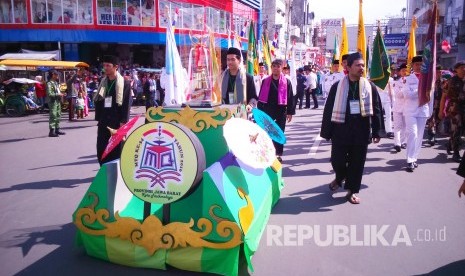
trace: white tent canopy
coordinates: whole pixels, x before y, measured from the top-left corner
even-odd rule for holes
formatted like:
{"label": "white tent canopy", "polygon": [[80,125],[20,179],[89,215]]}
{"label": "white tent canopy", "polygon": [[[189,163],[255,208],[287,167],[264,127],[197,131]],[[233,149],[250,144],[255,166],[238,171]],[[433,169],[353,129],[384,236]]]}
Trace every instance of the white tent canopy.
{"label": "white tent canopy", "polygon": [[8,53],[1,56],[0,55],[0,60],[8,59],[23,60],[55,60],[56,54],[33,53]]}

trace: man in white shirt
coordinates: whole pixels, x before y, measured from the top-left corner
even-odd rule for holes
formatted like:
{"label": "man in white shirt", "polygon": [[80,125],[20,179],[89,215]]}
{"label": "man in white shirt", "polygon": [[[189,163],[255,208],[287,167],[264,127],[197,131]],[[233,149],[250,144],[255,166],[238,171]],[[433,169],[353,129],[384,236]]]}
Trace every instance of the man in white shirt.
{"label": "man in white shirt", "polygon": [[418,91],[420,72],[422,61],[422,56],[415,56],[412,60],[412,65],[413,71],[410,75],[406,77],[406,84],[408,88],[403,90],[405,102],[404,103],[404,116],[406,125],[407,147],[407,171],[412,172],[418,167],[417,160],[421,148],[426,121],[432,114],[432,108],[433,96],[428,103],[419,106],[419,98]]}
{"label": "man in white shirt", "polygon": [[264,65],[264,63],[259,63],[259,74],[255,76],[254,77],[254,83],[257,93],[259,93],[263,79],[267,77],[267,71]]}
{"label": "man in white shirt", "polygon": [[393,90],[392,85],[394,80],[391,76],[385,88],[383,89],[377,86],[376,88],[377,88],[379,95],[381,99],[382,106],[385,114],[385,130],[388,138],[394,138],[393,130],[392,125],[392,96],[393,92],[391,91]]}
{"label": "man in white shirt", "polygon": [[405,125],[405,120],[403,115],[404,99],[404,95],[403,90],[408,88],[406,85],[406,75],[407,67],[405,63],[404,63],[399,66],[397,77],[398,75],[399,77],[397,80],[393,82],[392,88],[392,103],[393,121],[394,143],[394,148],[396,152],[400,152],[402,148],[406,149]]}
{"label": "man in white shirt", "polygon": [[334,60],[332,64],[331,71],[326,74],[324,78],[322,87],[323,91],[323,96],[325,100],[333,84],[337,82],[343,78],[344,77],[344,73],[343,72],[339,72],[339,68],[340,64],[339,65],[339,60]]}
{"label": "man in white shirt", "polygon": [[312,66],[309,66],[305,69],[307,74],[306,93],[306,104],[305,108],[310,108],[310,94],[312,98],[314,105],[313,109],[319,108],[318,107],[318,103],[316,95],[317,81],[317,76],[313,71],[313,70]]}

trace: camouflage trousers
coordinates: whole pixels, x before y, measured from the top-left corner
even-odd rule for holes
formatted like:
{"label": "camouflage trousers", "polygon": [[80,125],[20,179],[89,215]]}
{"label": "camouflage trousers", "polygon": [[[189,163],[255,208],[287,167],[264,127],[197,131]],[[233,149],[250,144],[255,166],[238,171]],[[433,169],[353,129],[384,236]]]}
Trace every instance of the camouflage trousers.
{"label": "camouflage trousers", "polygon": [[462,142],[461,138],[463,129],[463,118],[462,114],[458,113],[453,113],[449,115],[450,121],[450,125],[449,142],[449,146],[452,151],[455,152],[459,151],[461,146]]}

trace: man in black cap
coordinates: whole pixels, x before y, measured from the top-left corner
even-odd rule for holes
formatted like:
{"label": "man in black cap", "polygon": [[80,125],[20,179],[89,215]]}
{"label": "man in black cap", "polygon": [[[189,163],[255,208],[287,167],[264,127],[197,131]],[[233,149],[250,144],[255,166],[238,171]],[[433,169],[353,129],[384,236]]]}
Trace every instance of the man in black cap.
{"label": "man in black cap", "polygon": [[239,104],[243,103],[245,104],[249,103],[252,99],[256,100],[257,98],[253,77],[253,76],[247,73],[246,72],[243,66],[241,66],[241,54],[240,50],[234,47],[228,48],[226,60],[228,68],[224,71],[221,77],[221,89],[223,101],[226,104]]}
{"label": "man in black cap", "polygon": [[60,90],[58,80],[59,82],[59,73],[55,70],[51,70],[49,73],[49,80],[47,83],[47,95],[49,99],[49,137],[57,137],[60,135],[66,134],[60,130],[61,107],[61,103],[63,99],[63,95]]}
{"label": "man in black cap", "polygon": [[[282,74],[283,60],[277,59],[271,63],[272,71],[272,75],[264,79],[262,85],[259,96],[257,107],[269,115],[278,125],[284,133],[286,122],[291,122],[292,117],[295,113],[294,97],[293,94],[291,81]],[[273,141],[275,148],[277,158],[281,163],[283,152],[283,145]]]}
{"label": "man in black cap", "polygon": [[[453,160],[457,162],[461,162],[461,157],[459,152],[462,143],[461,138],[465,113],[465,96],[464,87],[465,83],[463,80],[465,77],[465,61],[459,61],[454,66],[455,75],[447,82],[446,88],[443,92],[440,105],[444,108],[439,110],[444,110],[446,99],[448,99],[448,103],[445,108],[446,112],[446,116],[450,119],[451,124],[448,143],[447,144],[447,151],[449,155],[453,151]],[[443,115],[440,111],[439,115],[441,119]]]}
{"label": "man in black cap", "polygon": [[95,108],[95,120],[98,121],[97,146],[97,157],[100,165],[107,162],[120,158],[121,152],[121,144],[117,147],[102,160],[102,155],[106,148],[111,135],[108,128],[117,129],[128,121],[131,103],[131,99],[130,82],[125,80],[118,71],[119,61],[117,57],[113,56],[104,56],[102,60],[105,73],[105,77],[101,81],[94,98]]}
{"label": "man in black cap", "polygon": [[360,199],[357,195],[360,190],[368,146],[371,142],[377,143],[380,141],[381,133],[384,129],[381,102],[375,85],[363,77],[365,65],[362,55],[359,53],[354,53],[349,56],[347,60],[348,75],[332,87],[330,91],[325,105],[320,136],[328,140],[332,140],[331,159],[331,163],[336,175],[336,179],[330,183],[329,187],[331,191],[335,191],[341,186],[345,178],[345,189],[348,191],[346,197],[349,202],[353,204],[360,204]]}
{"label": "man in black cap", "polygon": [[[419,107],[419,98],[418,91],[420,72],[422,61],[422,56],[415,56],[412,60],[412,67],[413,71],[410,75],[406,77],[406,85],[408,89],[404,89],[404,107],[403,112],[405,120],[407,143],[407,172],[413,172],[418,166],[417,161],[422,144],[424,131],[427,119],[431,116],[432,107],[429,102]],[[431,100],[431,104],[432,106],[432,98]]]}

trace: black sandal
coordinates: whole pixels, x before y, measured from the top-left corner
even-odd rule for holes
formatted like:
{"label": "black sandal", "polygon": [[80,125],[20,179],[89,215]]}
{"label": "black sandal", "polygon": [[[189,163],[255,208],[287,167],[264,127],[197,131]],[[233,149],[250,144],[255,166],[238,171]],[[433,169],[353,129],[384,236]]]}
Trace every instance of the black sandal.
{"label": "black sandal", "polygon": [[332,181],[329,185],[329,189],[334,192],[338,190],[341,186],[336,180],[336,179]]}
{"label": "black sandal", "polygon": [[360,199],[355,193],[349,192],[347,192],[349,193],[345,196],[348,201],[352,204],[360,204]]}

